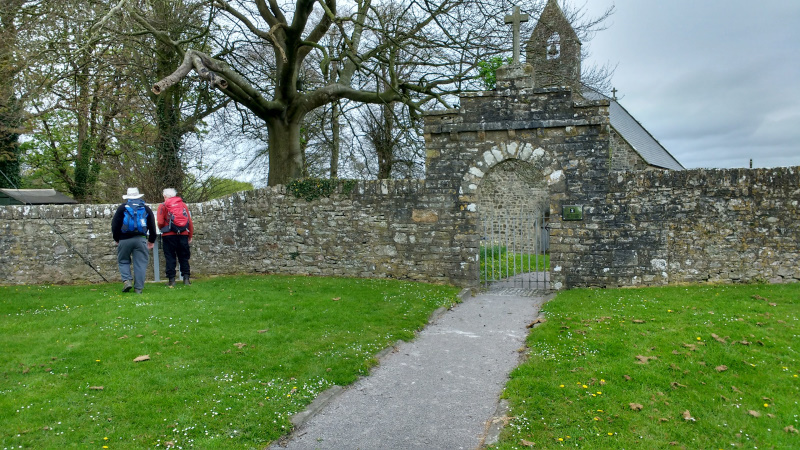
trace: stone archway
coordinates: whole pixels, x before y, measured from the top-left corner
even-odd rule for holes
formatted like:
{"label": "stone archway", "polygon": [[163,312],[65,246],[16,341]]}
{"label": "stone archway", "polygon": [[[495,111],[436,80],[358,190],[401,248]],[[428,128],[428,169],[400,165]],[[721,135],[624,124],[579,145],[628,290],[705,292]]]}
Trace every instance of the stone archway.
{"label": "stone archway", "polygon": [[473,211],[478,211],[478,206],[476,202],[480,187],[489,172],[496,166],[506,161],[513,160],[528,163],[529,168],[525,169],[544,182],[547,187],[548,197],[550,201],[553,193],[563,192],[564,175],[551,154],[540,147],[534,148],[532,144],[524,142],[511,141],[509,142],[502,142],[480,154],[470,167],[462,178],[460,189],[460,200],[466,203],[466,209]]}
{"label": "stone archway", "polygon": [[549,290],[549,216],[553,199],[552,190],[559,191],[558,184],[563,184],[563,172],[556,168],[555,160],[542,148],[535,148],[529,143],[509,142],[500,144],[482,153],[463,178],[461,189],[463,199],[469,198],[474,201],[466,206],[478,214],[478,227],[481,243],[478,258],[481,263],[481,281],[502,287],[518,287],[540,290]]}

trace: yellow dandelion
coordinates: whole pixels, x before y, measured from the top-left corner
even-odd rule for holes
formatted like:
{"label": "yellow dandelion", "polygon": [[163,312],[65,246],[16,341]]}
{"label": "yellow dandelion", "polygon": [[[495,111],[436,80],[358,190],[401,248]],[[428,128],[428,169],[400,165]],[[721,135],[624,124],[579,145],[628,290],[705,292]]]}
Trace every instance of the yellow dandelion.
{"label": "yellow dandelion", "polygon": [[566,386],[562,384],[558,387],[563,388]]}
{"label": "yellow dandelion", "polygon": [[765,402],[764,407],[769,407],[770,406],[767,402],[766,404]]}
{"label": "yellow dandelion", "polygon": [[799,376],[796,374],[795,374],[792,376],[796,378]]}
{"label": "yellow dandelion", "polygon": [[562,441],[565,439],[561,438],[558,438],[558,441]]}
{"label": "yellow dandelion", "polygon": [[603,410],[599,410],[601,409],[597,410],[597,412],[603,412]]}
{"label": "yellow dandelion", "polygon": [[588,386],[586,385],[582,385],[582,388],[588,388]]}
{"label": "yellow dandelion", "polygon": [[594,417],[593,420],[598,421],[600,420],[599,417]]}
{"label": "yellow dandelion", "polygon": [[614,433],[612,432],[608,432],[609,437],[610,436],[613,436]]}
{"label": "yellow dandelion", "polygon": [[700,341],[702,340],[701,337],[697,337],[697,340]]}
{"label": "yellow dandelion", "polygon": [[670,309],[666,310],[671,313],[672,312],[674,311]]}
{"label": "yellow dandelion", "polygon": [[103,440],[108,440],[109,438],[108,437],[104,437]]}

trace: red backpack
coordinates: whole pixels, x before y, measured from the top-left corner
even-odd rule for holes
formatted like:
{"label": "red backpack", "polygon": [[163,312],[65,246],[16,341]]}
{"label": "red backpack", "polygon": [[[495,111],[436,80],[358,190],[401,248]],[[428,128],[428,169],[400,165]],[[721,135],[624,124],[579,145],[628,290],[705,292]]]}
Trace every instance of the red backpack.
{"label": "red backpack", "polygon": [[164,204],[169,222],[167,226],[161,229],[161,233],[170,232],[174,232],[180,234],[188,229],[189,218],[189,214],[182,200],[178,197],[173,197],[165,202]]}

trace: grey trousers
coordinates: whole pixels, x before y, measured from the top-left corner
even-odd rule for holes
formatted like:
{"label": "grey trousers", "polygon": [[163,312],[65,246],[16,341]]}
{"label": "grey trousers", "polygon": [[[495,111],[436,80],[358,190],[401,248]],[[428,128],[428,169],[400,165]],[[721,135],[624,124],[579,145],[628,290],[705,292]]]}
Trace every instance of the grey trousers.
{"label": "grey trousers", "polygon": [[[146,238],[142,236],[119,241],[117,258],[120,274],[123,282],[127,280],[134,280],[134,288],[139,290],[143,289],[146,275],[146,271],[149,263],[149,252]],[[131,274],[131,262],[133,265],[133,277]]]}

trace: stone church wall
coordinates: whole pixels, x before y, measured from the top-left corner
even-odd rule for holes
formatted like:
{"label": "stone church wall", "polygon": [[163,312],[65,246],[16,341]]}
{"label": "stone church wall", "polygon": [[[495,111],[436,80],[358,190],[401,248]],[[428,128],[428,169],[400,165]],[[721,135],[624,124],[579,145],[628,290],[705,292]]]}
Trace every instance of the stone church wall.
{"label": "stone church wall", "polygon": [[611,135],[611,170],[620,171],[646,170],[650,168],[647,163],[616,131],[612,130]]}
{"label": "stone church wall", "polygon": [[[468,286],[476,270],[477,243],[463,237],[469,222],[455,206],[455,197],[445,195],[429,195],[422,181],[374,181],[359,183],[353,193],[309,201],[296,198],[280,187],[238,193],[222,199],[190,205],[196,230],[192,246],[191,267],[194,275],[253,273],[270,273],[359,277],[385,277]],[[114,243],[111,238],[110,223],[117,205],[0,206],[0,284],[97,282],[102,280],[70,247],[83,255],[110,281],[119,280]],[[147,279],[153,280],[153,260]],[[161,256],[162,278],[164,264]]]}

